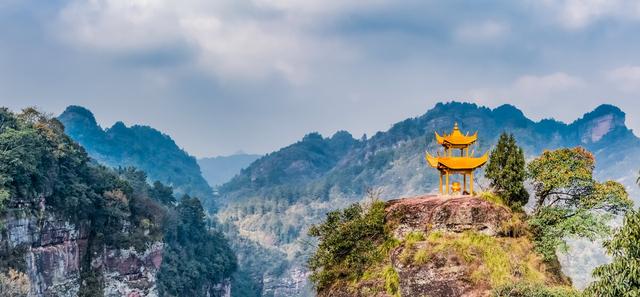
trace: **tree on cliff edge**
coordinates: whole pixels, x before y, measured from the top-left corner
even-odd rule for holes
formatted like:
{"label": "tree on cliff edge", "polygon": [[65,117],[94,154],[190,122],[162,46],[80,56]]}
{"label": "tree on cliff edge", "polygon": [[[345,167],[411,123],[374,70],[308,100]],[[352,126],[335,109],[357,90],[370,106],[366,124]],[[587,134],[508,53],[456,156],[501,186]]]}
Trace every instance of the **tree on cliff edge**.
{"label": "tree on cliff edge", "polygon": [[624,213],[632,207],[633,203],[629,198],[624,186],[615,181],[597,182],[593,177],[593,172],[595,165],[595,158],[590,152],[580,147],[546,151],[527,165],[527,175],[532,181],[535,194],[535,201],[534,210],[528,222],[532,229],[536,248],[547,261],[555,261],[557,248],[567,249],[565,238],[574,236],[587,238],[592,240],[606,236],[610,234],[610,229],[607,224],[613,215]]}
{"label": "tree on cliff edge", "polygon": [[525,160],[523,150],[517,145],[513,134],[502,133],[496,146],[491,152],[485,175],[491,182],[491,186],[498,195],[506,201],[509,206],[515,209],[520,208],[528,202],[529,194],[524,187],[525,173]]}

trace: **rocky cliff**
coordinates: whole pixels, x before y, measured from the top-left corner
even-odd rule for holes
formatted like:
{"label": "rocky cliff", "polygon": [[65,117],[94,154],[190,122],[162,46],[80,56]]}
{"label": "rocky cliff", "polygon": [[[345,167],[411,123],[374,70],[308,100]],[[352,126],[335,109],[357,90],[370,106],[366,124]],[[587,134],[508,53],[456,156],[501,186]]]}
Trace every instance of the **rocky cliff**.
{"label": "rocky cliff", "polygon": [[[54,214],[43,212],[41,216],[27,214],[19,209],[12,209],[1,219],[5,230],[0,236],[2,254],[12,254],[16,257],[14,261],[23,263],[31,285],[30,296],[77,296],[82,282],[81,276],[83,261],[87,258],[88,222],[72,223]],[[100,254],[91,255],[92,271],[98,271],[103,275],[104,296],[126,296],[130,297],[145,296],[157,296],[156,287],[156,276],[162,260],[162,242],[154,242],[143,252],[137,252],[132,249],[122,249],[104,248]]]}
{"label": "rocky cliff", "polygon": [[318,292],[320,296],[346,297],[357,296],[428,296],[432,297],[469,296],[490,296],[493,290],[505,285],[521,283],[542,285],[562,288],[570,285],[570,281],[562,273],[547,266],[533,250],[532,245],[522,227],[518,215],[511,212],[508,208],[480,197],[446,197],[429,195],[387,201],[385,208],[385,224],[397,242],[390,250],[383,261],[372,266],[357,280],[339,280]]}

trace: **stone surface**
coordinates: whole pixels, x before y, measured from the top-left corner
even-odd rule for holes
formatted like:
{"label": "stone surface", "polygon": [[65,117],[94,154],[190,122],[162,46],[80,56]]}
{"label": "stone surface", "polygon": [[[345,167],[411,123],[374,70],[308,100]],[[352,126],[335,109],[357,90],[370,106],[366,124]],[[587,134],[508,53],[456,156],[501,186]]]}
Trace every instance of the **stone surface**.
{"label": "stone surface", "polygon": [[443,196],[428,195],[387,201],[386,210],[386,221],[394,226],[394,235],[399,239],[403,239],[405,235],[413,231],[420,231],[427,232],[433,230],[444,230],[452,232],[461,232],[467,230],[472,230],[484,233],[488,235],[495,235],[500,229],[502,222],[511,219],[511,212],[507,208],[476,197],[462,196]]}
{"label": "stone surface", "polygon": [[[391,258],[393,266],[399,276],[401,296],[408,296],[448,297],[453,296],[478,297],[489,296],[490,289],[480,286],[474,284],[470,277],[472,272],[470,266],[453,253],[436,254],[433,259],[422,265],[405,264],[399,259],[404,247],[400,247],[392,252]],[[422,249],[426,248],[426,243],[422,242],[415,245],[418,249]]]}
{"label": "stone surface", "polygon": [[125,249],[117,249],[105,250],[101,257],[95,258],[92,263],[92,267],[97,270],[101,270],[103,275],[105,284],[104,291],[104,297],[117,297],[121,296],[134,297],[139,297],[144,296],[153,297],[157,296],[156,285],[156,276],[162,262],[163,244],[160,242],[156,242],[143,252],[137,252],[133,248]]}
{"label": "stone surface", "polygon": [[282,274],[284,277],[277,278],[267,277],[264,278],[263,288],[263,296],[283,297],[294,296],[313,296],[313,289],[311,284],[308,280],[309,273],[307,269],[303,267],[292,267]]}
{"label": "stone surface", "polygon": [[[38,217],[25,211],[13,209],[0,218],[6,230],[0,238],[2,243],[0,249],[11,250],[24,249],[25,268],[31,284],[30,296],[57,297],[72,297],[77,296],[80,286],[80,278],[81,262],[87,250],[88,227],[87,223],[72,224],[60,217],[50,213],[44,212]],[[157,296],[156,287],[156,275],[162,260],[162,243],[157,242],[151,245],[145,252],[137,253],[131,249],[121,250],[105,250],[102,255],[98,255],[93,259],[92,264],[96,269],[101,269],[105,280],[104,296],[125,296],[130,297]]]}

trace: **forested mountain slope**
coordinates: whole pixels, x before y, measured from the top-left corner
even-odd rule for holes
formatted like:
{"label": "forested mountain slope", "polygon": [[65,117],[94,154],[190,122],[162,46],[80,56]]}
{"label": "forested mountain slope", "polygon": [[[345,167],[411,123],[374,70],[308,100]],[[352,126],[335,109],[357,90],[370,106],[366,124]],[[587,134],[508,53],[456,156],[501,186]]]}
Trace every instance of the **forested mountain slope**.
{"label": "forested mountain slope", "polygon": [[110,169],[91,160],[83,148],[67,136],[61,123],[33,109],[27,109],[18,115],[0,107],[0,277],[3,295],[24,296],[220,296],[230,285],[230,276],[236,268],[236,260],[222,234],[208,230],[203,207],[197,199],[184,196],[177,204],[171,188],[157,182],[150,186],[144,173],[132,168]]}
{"label": "forested mountain slope", "polygon": [[[289,278],[282,276],[282,283],[272,285],[275,295],[285,296],[290,288],[303,286],[299,284],[292,285],[291,278],[304,282],[302,278],[296,276],[313,245],[307,244],[306,228],[323,217],[327,210],[345,206],[349,202],[360,199],[369,188],[382,188],[382,198],[399,197],[434,192],[438,182],[436,171],[427,167],[424,161],[425,150],[435,153],[438,149],[434,137],[434,131],[450,133],[454,122],[458,123],[463,132],[479,132],[479,141],[474,153],[478,155],[490,149],[503,131],[513,133],[529,158],[545,150],[561,147],[584,146],[595,154],[597,162],[596,171],[598,178],[614,179],[626,184],[634,199],[638,201],[633,182],[640,163],[640,140],[624,124],[625,114],[615,106],[603,105],[573,122],[568,124],[549,119],[536,122],[529,119],[514,106],[505,105],[492,109],[468,103],[451,102],[438,104],[423,115],[394,124],[388,131],[380,132],[368,139],[356,139],[346,132],[339,132],[327,139],[316,133],[308,134],[300,141],[259,159],[220,189],[222,205],[219,215],[220,220],[238,229],[240,234],[270,248],[275,248],[285,253],[290,264]],[[479,177],[479,187],[488,185]],[[271,280],[275,276],[265,276]]]}
{"label": "forested mountain slope", "polygon": [[196,159],[180,148],[170,137],[151,127],[136,125],[128,127],[121,122],[115,123],[111,128],[103,129],[98,125],[91,111],[79,106],[70,106],[57,118],[64,124],[66,133],[85,148],[91,157],[101,163],[111,167],[122,167],[133,166],[146,172],[151,180],[157,180],[174,188],[177,195],[187,194],[198,197],[207,205],[211,207],[213,203],[212,189],[203,178],[198,165]]}

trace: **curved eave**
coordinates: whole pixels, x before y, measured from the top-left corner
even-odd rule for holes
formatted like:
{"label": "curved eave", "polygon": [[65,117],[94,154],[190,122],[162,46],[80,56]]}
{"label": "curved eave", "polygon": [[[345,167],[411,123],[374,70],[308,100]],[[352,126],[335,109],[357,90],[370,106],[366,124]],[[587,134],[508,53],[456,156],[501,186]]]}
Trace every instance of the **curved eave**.
{"label": "curved eave", "polygon": [[440,144],[444,144],[444,138],[441,136],[436,132],[435,131],[435,136],[438,143]]}
{"label": "curved eave", "polygon": [[438,168],[438,158],[434,157],[427,152],[425,158],[428,164],[434,168]]}
{"label": "curved eave", "polygon": [[475,158],[471,157],[461,157],[441,158],[437,158],[438,166],[454,170],[475,169],[483,165],[487,162],[488,158],[488,152],[483,155],[483,156]]}

